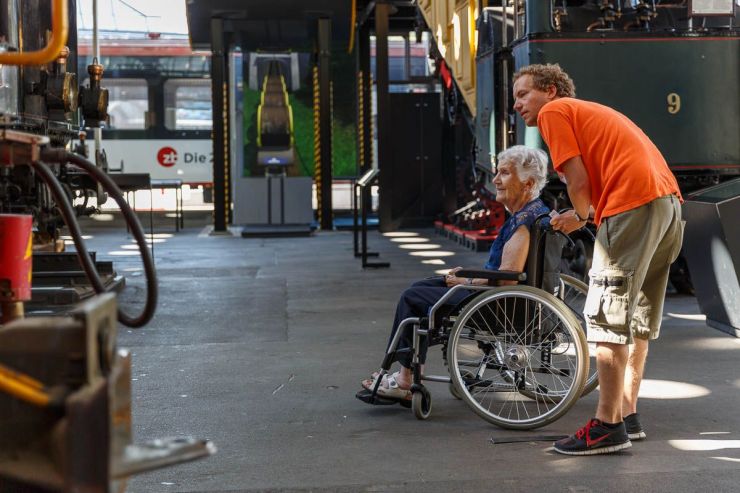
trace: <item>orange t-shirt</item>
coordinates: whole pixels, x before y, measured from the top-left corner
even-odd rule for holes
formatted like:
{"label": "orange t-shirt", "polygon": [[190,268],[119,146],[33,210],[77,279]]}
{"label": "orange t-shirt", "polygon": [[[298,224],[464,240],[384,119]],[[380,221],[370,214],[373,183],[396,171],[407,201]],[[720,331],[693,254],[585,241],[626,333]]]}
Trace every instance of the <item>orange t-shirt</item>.
{"label": "orange t-shirt", "polygon": [[600,224],[603,217],[607,217],[636,208],[662,196],[674,194],[681,198],[677,182],[660,152],[644,132],[625,116],[615,110],[597,103],[570,98],[559,98],[544,105],[538,116],[537,124],[543,138],[548,146],[555,170],[561,171],[561,166],[569,159],[580,155],[588,173],[591,189],[591,201],[595,209],[595,223]]}

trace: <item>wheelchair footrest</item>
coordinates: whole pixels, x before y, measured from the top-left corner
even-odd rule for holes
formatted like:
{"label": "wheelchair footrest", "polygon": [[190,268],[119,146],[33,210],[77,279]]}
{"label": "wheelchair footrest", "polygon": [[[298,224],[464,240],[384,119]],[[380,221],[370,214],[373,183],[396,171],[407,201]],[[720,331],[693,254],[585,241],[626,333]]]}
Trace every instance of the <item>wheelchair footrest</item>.
{"label": "wheelchair footrest", "polygon": [[364,389],[356,393],[355,397],[364,402],[374,405],[389,405],[400,404],[404,407],[411,408],[411,401],[407,399],[394,399],[381,396],[377,395],[373,395],[372,391]]}

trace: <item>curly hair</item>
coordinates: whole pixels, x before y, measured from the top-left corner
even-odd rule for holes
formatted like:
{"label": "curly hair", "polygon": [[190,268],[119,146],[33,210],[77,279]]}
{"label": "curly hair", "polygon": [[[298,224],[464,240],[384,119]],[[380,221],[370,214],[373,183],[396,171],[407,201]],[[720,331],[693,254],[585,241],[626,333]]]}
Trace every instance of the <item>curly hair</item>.
{"label": "curly hair", "polygon": [[519,78],[525,75],[532,76],[533,86],[540,91],[545,91],[551,86],[555,86],[558,97],[575,97],[575,85],[569,75],[557,64],[535,64],[523,67],[516,72],[513,77],[514,82]]}
{"label": "curly hair", "polygon": [[534,186],[532,191],[534,197],[538,196],[546,184],[547,180],[547,172],[548,158],[546,153],[539,149],[531,148],[521,145],[515,145],[505,150],[498,154],[497,159],[498,163],[502,163],[507,162],[512,164],[516,167],[519,178],[522,182],[532,178],[534,182]]}

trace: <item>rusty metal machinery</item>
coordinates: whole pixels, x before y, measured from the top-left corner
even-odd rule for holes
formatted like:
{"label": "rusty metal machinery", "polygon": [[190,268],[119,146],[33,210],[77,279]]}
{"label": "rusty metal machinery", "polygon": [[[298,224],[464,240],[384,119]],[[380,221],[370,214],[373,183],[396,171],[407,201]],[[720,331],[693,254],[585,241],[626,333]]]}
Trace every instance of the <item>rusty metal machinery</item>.
{"label": "rusty metal machinery", "polygon": [[109,118],[107,111],[108,103],[108,90],[101,87],[101,81],[104,70],[103,66],[97,63],[97,59],[93,59],[93,63],[86,68],[90,77],[89,87],[80,88],[79,99],[79,104],[88,126],[98,126],[102,123],[107,122]]}
{"label": "rusty metal machinery", "polygon": [[23,316],[23,302],[31,299],[32,217],[28,215],[0,215],[0,264],[0,323],[6,323],[12,320]]}
{"label": "rusty metal machinery", "polygon": [[[131,356],[116,347],[117,321],[131,327],[142,327],[153,317],[157,301],[156,271],[141,225],[113,180],[85,155],[67,151],[88,125],[99,125],[107,119],[107,91],[101,87],[102,67],[94,62],[88,69],[92,79],[89,87],[78,90],[75,65],[67,72],[70,58],[76,60],[74,41],[66,47],[68,30],[75,9],[68,9],[68,0],[0,0],[0,149],[0,350],[0,493],[35,492],[123,492],[127,476],[211,454],[215,450],[210,442],[186,438],[156,440],[140,446],[132,445],[131,420]],[[87,251],[76,217],[97,212],[87,205],[87,197],[95,197],[99,205],[110,197],[116,201],[140,249],[147,282],[147,300],[141,313],[131,316],[118,309],[108,278]],[[89,281],[91,297],[83,304],[73,306],[62,316],[25,318],[24,307],[34,291],[31,266],[39,263],[35,251],[39,245],[63,265],[83,271]],[[63,224],[68,227],[75,246],[76,254],[61,254],[59,233]]]}
{"label": "rusty metal machinery", "polygon": [[131,355],[116,347],[116,297],[109,293],[89,300],[67,317],[39,317],[16,320],[0,328],[0,444],[0,493],[23,492],[80,492],[111,493],[124,491],[126,478],[134,474],[206,456],[216,450],[210,442],[191,438],[160,439],[139,445],[132,444],[131,400]]}
{"label": "rusty metal machinery", "polygon": [[[68,0],[0,0],[0,77],[0,213],[32,215],[34,224],[34,263],[50,267],[44,273],[45,279],[70,296],[49,295],[50,286],[34,286],[32,304],[47,309],[47,301],[79,301],[99,291],[122,288],[124,280],[112,270],[99,265],[98,274],[102,276],[103,289],[93,289],[92,285],[78,289],[71,277],[53,269],[55,262],[45,262],[64,249],[64,243],[59,237],[64,222],[62,201],[73,204],[73,217],[93,215],[108,198],[107,192],[90,174],[66,163],[52,163],[48,168],[55,182],[59,182],[62,192],[56,196],[32,165],[40,156],[30,154],[33,148],[73,148],[84,153],[85,128],[99,125],[107,119],[107,90],[101,87],[102,67],[94,63],[87,69],[91,74],[90,87],[79,89],[77,77],[76,34],[74,29],[75,9],[69,9]],[[69,303],[52,303],[54,310],[64,309]],[[71,272],[86,270],[83,265],[78,265]],[[95,198],[96,206],[89,205],[89,198]],[[96,162],[96,167],[105,168],[104,163]],[[73,146],[78,139],[83,144]]]}

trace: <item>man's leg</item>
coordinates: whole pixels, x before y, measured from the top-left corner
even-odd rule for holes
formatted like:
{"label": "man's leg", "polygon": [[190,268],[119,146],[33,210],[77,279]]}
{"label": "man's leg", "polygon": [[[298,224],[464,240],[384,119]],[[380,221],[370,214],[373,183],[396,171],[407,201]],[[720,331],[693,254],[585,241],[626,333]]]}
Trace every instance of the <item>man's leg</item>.
{"label": "man's leg", "polygon": [[573,435],[554,442],[554,448],[556,452],[568,455],[590,455],[616,452],[631,447],[631,443],[622,420],[622,412],[621,405],[624,388],[625,369],[629,353],[627,344],[604,342],[598,342],[596,352],[600,393],[595,419],[591,420]]}
{"label": "man's leg", "polygon": [[599,378],[599,401],[595,417],[603,422],[613,424],[622,422],[622,399],[625,387],[625,371],[628,359],[628,348],[627,344],[607,343],[597,343],[597,366]]}
{"label": "man's leg", "polygon": [[628,416],[637,412],[637,405],[638,395],[644,371],[648,348],[649,341],[645,339],[633,338],[634,344],[630,346],[626,370],[624,378],[624,390],[622,402],[622,417]]}

